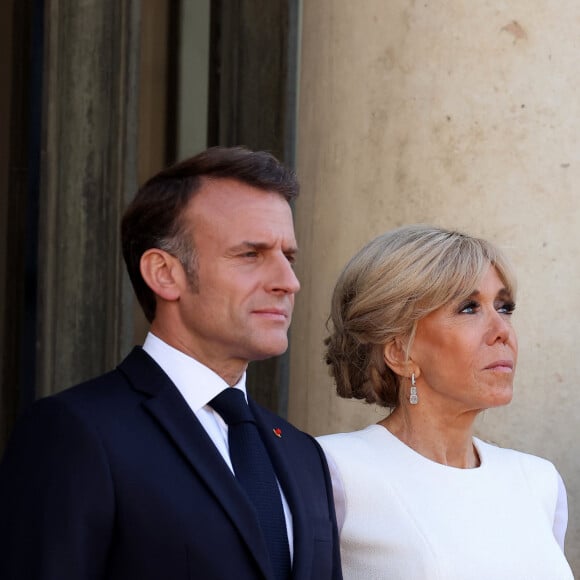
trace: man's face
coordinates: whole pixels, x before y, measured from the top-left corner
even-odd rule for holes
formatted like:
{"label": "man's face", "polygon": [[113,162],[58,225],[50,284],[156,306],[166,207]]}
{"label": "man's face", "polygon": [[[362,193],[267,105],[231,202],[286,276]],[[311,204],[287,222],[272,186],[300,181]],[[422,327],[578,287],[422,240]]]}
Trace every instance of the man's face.
{"label": "man's face", "polygon": [[222,369],[281,354],[288,348],[287,333],[294,305],[294,296],[300,286],[293,269],[297,249],[290,206],[280,194],[260,190],[231,179],[216,179],[205,183],[202,188],[192,199],[185,212],[185,223],[192,226],[196,256],[197,284],[195,289],[188,288],[180,297],[180,314],[186,333],[187,345],[183,345],[188,353],[217,372]]}

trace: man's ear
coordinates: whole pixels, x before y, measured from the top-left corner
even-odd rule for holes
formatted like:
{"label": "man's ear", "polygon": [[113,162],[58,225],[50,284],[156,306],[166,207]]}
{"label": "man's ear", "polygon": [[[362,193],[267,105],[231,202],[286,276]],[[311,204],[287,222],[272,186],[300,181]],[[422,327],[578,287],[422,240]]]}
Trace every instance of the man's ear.
{"label": "man's ear", "polygon": [[156,248],[150,248],[141,256],[140,265],[141,274],[145,282],[154,293],[161,298],[167,301],[174,301],[179,299],[183,285],[183,279],[185,275],[183,268],[176,258],[163,250]]}
{"label": "man's ear", "polygon": [[406,345],[401,338],[397,337],[390,341],[384,346],[383,353],[383,357],[386,364],[394,373],[400,376],[409,376],[409,370],[410,362],[407,356],[406,349]]}

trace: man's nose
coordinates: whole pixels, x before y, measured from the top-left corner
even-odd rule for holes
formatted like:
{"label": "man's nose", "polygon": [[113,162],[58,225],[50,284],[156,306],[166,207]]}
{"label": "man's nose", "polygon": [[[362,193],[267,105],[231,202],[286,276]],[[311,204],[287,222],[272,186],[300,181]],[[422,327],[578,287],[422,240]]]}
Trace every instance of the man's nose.
{"label": "man's nose", "polygon": [[283,292],[289,294],[296,294],[300,289],[300,284],[293,267],[291,263],[285,255],[277,258],[273,267],[270,286],[270,291],[277,292]]}

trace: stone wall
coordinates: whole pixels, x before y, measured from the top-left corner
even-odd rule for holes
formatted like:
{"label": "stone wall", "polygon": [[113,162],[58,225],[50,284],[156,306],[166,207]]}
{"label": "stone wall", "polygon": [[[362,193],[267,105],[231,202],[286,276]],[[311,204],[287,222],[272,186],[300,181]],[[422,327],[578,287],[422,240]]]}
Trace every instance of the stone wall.
{"label": "stone wall", "polygon": [[322,344],[333,284],[346,260],[368,239],[400,224],[422,222],[460,229],[490,239],[505,249],[515,265],[520,285],[515,323],[519,335],[520,353],[514,400],[509,407],[486,412],[478,426],[478,434],[499,444],[547,457],[556,464],[567,484],[570,512],[566,551],[576,573],[580,575],[580,447],[576,409],[580,401],[580,361],[576,345],[580,324],[580,283],[579,254],[580,111],[578,62],[580,7],[576,2],[523,1],[474,3],[454,0],[438,2],[320,0],[303,3],[298,140],[298,170],[303,189],[295,214],[301,258],[297,268],[302,284],[292,329],[291,352],[290,419],[313,434],[351,430],[380,419],[384,413],[359,402],[338,400],[322,360]]}

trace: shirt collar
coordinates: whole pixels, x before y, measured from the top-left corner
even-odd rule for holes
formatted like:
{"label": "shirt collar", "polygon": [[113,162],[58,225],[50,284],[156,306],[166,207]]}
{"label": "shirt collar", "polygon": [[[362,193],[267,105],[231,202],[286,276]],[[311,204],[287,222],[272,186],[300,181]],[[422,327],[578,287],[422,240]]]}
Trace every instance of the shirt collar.
{"label": "shirt collar", "polygon": [[[229,386],[219,375],[195,359],[171,346],[153,334],[149,331],[143,345],[145,352],[154,359],[173,382],[194,412],[202,408],[212,399]],[[241,389],[247,399],[245,380],[246,374],[245,371],[240,380],[234,387]]]}

